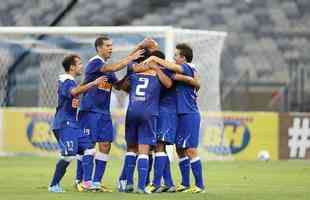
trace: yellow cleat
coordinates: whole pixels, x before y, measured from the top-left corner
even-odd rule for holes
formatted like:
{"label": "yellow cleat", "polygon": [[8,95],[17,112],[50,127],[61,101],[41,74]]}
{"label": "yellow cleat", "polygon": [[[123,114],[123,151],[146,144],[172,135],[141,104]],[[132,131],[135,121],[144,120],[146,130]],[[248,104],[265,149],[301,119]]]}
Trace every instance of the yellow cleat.
{"label": "yellow cleat", "polygon": [[205,193],[207,192],[203,189],[196,186],[194,186],[190,188],[182,191],[185,193]]}
{"label": "yellow cleat", "polygon": [[101,185],[101,192],[105,192],[109,193],[114,192],[112,190],[103,185]]}
{"label": "yellow cleat", "polygon": [[151,194],[152,193],[157,189],[154,185],[151,184],[149,185],[145,188],[145,191],[147,194]]}
{"label": "yellow cleat", "polygon": [[79,191],[77,192],[87,192],[92,190],[91,185],[83,183],[79,183],[76,185],[76,189]]}
{"label": "yellow cleat", "polygon": [[179,185],[177,186],[175,191],[177,192],[181,192],[191,189],[187,186],[185,186],[181,184],[182,185]]}

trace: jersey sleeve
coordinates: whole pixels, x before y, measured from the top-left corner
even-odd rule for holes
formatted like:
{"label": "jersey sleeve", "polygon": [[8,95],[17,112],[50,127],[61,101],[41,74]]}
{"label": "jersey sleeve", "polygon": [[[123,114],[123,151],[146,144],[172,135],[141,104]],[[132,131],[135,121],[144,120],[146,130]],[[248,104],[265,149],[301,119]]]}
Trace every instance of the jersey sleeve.
{"label": "jersey sleeve", "polygon": [[130,62],[127,66],[127,76],[131,75],[133,72],[133,66],[136,64],[134,62]]}
{"label": "jersey sleeve", "polygon": [[189,76],[191,76],[192,78],[193,74],[193,73],[189,66],[186,64],[182,64],[181,67],[182,67],[182,71],[183,73],[182,74]]}
{"label": "jersey sleeve", "polygon": [[62,86],[61,91],[61,95],[66,96],[64,97],[70,98],[72,97],[71,92],[72,89],[76,87],[76,83],[72,80],[65,80],[65,81]]}
{"label": "jersey sleeve", "polygon": [[163,73],[167,76],[172,79],[174,72],[168,69],[164,68],[163,70],[162,68]]}

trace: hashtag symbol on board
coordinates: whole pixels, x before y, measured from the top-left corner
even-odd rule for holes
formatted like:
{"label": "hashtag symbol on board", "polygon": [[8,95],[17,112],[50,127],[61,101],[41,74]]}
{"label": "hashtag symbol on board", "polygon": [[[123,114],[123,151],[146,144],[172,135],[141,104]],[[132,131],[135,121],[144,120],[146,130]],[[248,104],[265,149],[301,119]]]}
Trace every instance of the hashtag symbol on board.
{"label": "hashtag symbol on board", "polygon": [[288,133],[289,137],[288,145],[290,150],[289,155],[290,158],[304,158],[306,154],[307,149],[310,148],[310,134],[309,119],[304,117],[301,121],[301,118],[294,118],[293,123],[293,127],[289,128],[289,129]]}

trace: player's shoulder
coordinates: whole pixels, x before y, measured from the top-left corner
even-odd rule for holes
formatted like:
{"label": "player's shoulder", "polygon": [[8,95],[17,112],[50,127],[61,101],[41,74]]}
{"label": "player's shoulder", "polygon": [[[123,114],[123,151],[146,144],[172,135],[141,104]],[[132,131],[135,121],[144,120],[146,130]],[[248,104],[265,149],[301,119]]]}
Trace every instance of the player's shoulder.
{"label": "player's shoulder", "polygon": [[59,86],[58,84],[59,89],[64,90],[74,87],[76,87],[77,84],[74,78],[74,77],[69,74],[61,74],[61,76],[60,74],[58,78]]}
{"label": "player's shoulder", "polygon": [[58,77],[58,81],[62,82],[63,83],[68,82],[73,83],[74,82],[75,84],[75,80],[73,76],[69,74],[60,74]]}
{"label": "player's shoulder", "polygon": [[191,63],[186,63],[190,69],[194,70],[192,71],[197,71],[196,68],[195,64]]}
{"label": "player's shoulder", "polygon": [[191,63],[184,63],[182,64],[181,65],[181,66],[183,70],[184,73],[195,73],[197,71],[195,65]]}
{"label": "player's shoulder", "polygon": [[89,59],[88,64],[101,64],[105,63],[105,60],[101,57],[98,55],[94,56],[93,57]]}

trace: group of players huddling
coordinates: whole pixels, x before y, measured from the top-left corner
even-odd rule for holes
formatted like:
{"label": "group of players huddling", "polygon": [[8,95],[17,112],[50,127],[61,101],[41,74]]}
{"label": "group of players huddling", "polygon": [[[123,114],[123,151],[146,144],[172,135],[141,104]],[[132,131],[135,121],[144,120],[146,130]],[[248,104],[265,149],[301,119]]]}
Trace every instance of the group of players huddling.
{"label": "group of players huddling", "polygon": [[[134,171],[137,165],[138,177],[138,183],[135,191],[139,193],[179,192],[204,193],[205,189],[203,181],[202,166],[197,150],[199,140],[200,116],[196,100],[196,93],[200,86],[196,70],[190,63],[193,57],[192,47],[184,43],[178,44],[175,51],[175,63],[165,60],[165,55],[160,51],[157,42],[150,38],[144,39],[128,56],[113,64],[108,64],[107,60],[112,56],[112,40],[106,36],[96,38],[95,45],[97,55],[90,59],[86,65],[84,82],[80,85],[76,84],[75,77],[81,75],[83,67],[80,57],[75,54],[67,55],[62,62],[65,73],[59,76],[58,85],[58,104],[53,124],[53,131],[61,149],[61,156],[56,165],[54,175],[48,189],[51,192],[63,192],[60,182],[71,160],[77,157],[76,186],[79,191],[94,191],[111,192],[101,182],[105,170],[113,140],[113,128],[110,110],[110,99],[112,87],[119,90],[123,90],[129,94],[129,103],[126,114],[125,130],[126,152],[122,171],[118,181],[118,192],[134,192]],[[179,166],[182,178],[182,182],[176,188],[173,182],[170,170],[170,161],[166,151],[166,145],[175,145],[179,159]],[[119,81],[114,72],[121,70],[127,66],[127,75]],[[193,174],[196,185],[190,186],[190,170]],[[152,166],[154,171],[153,180],[149,180],[149,176]],[[94,149],[98,142],[98,152]],[[152,152],[155,151],[154,164]],[[82,93],[81,102],[78,98]]]}

